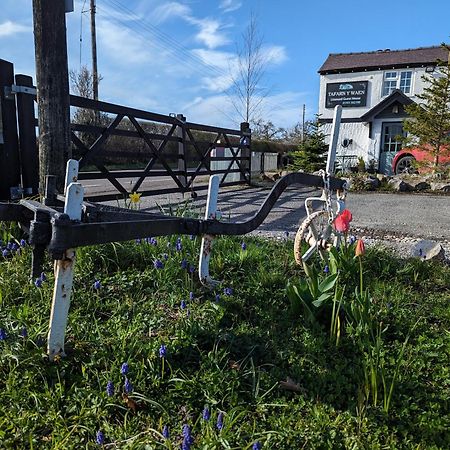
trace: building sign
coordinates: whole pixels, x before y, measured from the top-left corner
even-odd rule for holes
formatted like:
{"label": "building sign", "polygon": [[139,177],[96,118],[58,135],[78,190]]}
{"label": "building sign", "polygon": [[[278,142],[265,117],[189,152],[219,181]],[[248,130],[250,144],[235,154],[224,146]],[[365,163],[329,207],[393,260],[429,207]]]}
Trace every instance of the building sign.
{"label": "building sign", "polygon": [[337,105],[342,105],[342,107],[366,107],[368,86],[368,81],[359,81],[357,82],[327,83],[326,88],[326,108],[333,108]]}

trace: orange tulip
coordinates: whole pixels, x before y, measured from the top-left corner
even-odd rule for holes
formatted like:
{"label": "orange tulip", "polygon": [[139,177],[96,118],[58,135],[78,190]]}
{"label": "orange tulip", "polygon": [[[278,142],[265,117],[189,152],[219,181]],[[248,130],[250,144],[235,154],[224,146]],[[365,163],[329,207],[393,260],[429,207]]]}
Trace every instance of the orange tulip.
{"label": "orange tulip", "polygon": [[357,242],[355,250],[355,255],[358,257],[364,255],[365,251],[365,247],[364,242],[362,239],[359,239]]}
{"label": "orange tulip", "polygon": [[348,232],[350,227],[350,223],[352,220],[352,216],[351,212],[347,209],[345,209],[342,213],[337,216],[334,221],[334,226],[337,231],[342,233],[346,233]]}

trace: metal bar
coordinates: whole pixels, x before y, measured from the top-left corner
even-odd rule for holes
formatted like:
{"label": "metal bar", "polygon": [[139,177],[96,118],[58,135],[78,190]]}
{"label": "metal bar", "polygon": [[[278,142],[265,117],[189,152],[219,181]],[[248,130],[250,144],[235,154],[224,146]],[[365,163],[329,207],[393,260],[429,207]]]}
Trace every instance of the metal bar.
{"label": "metal bar", "polygon": [[[202,238],[199,259],[199,275],[201,283],[212,287],[218,284],[219,282],[212,279],[209,272],[209,268],[214,236],[210,234],[205,234]],[[213,220],[216,218],[218,194],[219,193],[220,177],[217,175],[213,175],[209,181],[208,193],[205,214],[205,220]]]}
{"label": "metal bar", "polygon": [[[145,237],[150,235],[154,236],[176,234],[210,234],[241,235],[249,233],[258,227],[267,216],[277,200],[289,185],[296,184],[319,187],[323,187],[323,177],[302,173],[291,173],[277,181],[259,209],[252,218],[245,222],[233,223],[225,223],[209,220],[200,220],[185,218],[171,218],[163,221],[158,219],[130,221],[127,227],[120,221],[116,222],[71,224],[70,226],[64,221],[54,219],[51,241],[49,245],[49,251],[57,254],[69,247],[73,248],[79,246],[100,244],[109,242],[130,240]],[[332,190],[342,189],[345,181],[330,177],[330,186]]]}
{"label": "metal bar", "polygon": [[331,136],[328,153],[326,167],[326,174],[330,175],[334,174],[334,165],[336,157],[336,152],[339,136],[340,125],[342,112],[342,105],[336,105],[334,112],[333,122],[332,127]]}

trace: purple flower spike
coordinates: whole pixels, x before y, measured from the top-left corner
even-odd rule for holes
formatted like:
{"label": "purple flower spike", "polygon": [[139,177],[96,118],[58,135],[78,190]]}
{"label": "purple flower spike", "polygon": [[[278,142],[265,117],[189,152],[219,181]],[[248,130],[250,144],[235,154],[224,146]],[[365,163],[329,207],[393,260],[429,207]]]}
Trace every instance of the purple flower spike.
{"label": "purple flower spike", "polygon": [[154,267],[157,269],[162,269],[164,268],[164,264],[161,260],[157,259],[154,262]]}
{"label": "purple flower spike", "polygon": [[25,338],[29,337],[28,336],[27,328],[25,327],[23,327],[20,332],[21,333],[19,333],[21,337]]}
{"label": "purple flower spike", "polygon": [[95,290],[99,290],[101,288],[101,284],[99,280],[95,280],[95,283],[94,281],[93,286]]}
{"label": "purple flower spike", "polygon": [[104,434],[100,429],[96,434],[96,443],[99,445],[103,445],[105,442],[105,438]]}
{"label": "purple flower spike", "polygon": [[127,362],[124,362],[121,367],[121,373],[122,375],[126,375],[129,371],[129,366]]}
{"label": "purple flower spike", "polygon": [[247,246],[245,242],[242,242],[241,245],[242,250],[244,250],[244,252],[247,248]]}
{"label": "purple flower spike", "polygon": [[186,310],[187,305],[185,300],[182,300],[180,304],[180,308],[184,310],[185,308]]}
{"label": "purple flower spike", "polygon": [[186,270],[188,267],[188,263],[186,259],[182,259],[180,266],[181,266],[181,269]]}
{"label": "purple flower spike", "polygon": [[133,386],[129,379],[127,378],[125,378],[124,389],[127,394],[128,394],[133,392]]}
{"label": "purple flower spike", "polygon": [[252,449],[253,450],[261,450],[262,448],[262,444],[258,441],[257,441],[253,444]]}
{"label": "purple flower spike", "polygon": [[221,297],[220,298],[220,294],[216,294],[215,297],[215,301],[218,302],[219,302]]}
{"label": "purple flower spike", "polygon": [[2,252],[2,256],[5,257],[7,257],[9,253],[10,252],[6,249],[5,248]]}
{"label": "purple flower spike", "polygon": [[42,280],[41,278],[37,278],[34,283],[37,288],[41,288],[42,286],[43,281]]}
{"label": "purple flower spike", "polygon": [[160,358],[166,357],[167,353],[167,349],[166,345],[163,344],[160,346],[159,353]]}
{"label": "purple flower spike", "polygon": [[44,283],[47,279],[47,278],[44,272],[41,272],[40,277],[40,278]]}
{"label": "purple flower spike", "polygon": [[225,287],[227,288],[224,288],[224,293],[226,296],[230,296],[233,295],[233,289],[229,287]]}
{"label": "purple flower spike", "polygon": [[189,271],[191,274],[194,273],[195,269],[196,268],[192,265],[189,266]]}
{"label": "purple flower spike", "polygon": [[193,300],[195,297],[194,292],[190,292],[190,295],[189,293],[190,300]]}
{"label": "purple flower spike", "polygon": [[203,416],[203,420],[207,421],[210,420],[210,411],[208,407],[206,405],[205,408],[204,407],[202,418]]}
{"label": "purple flower spike", "polygon": [[27,241],[25,239],[21,239],[20,241],[20,245],[21,247],[25,247],[27,245]]}
{"label": "purple flower spike", "polygon": [[110,397],[112,397],[114,395],[115,391],[114,385],[112,381],[108,381],[106,388],[107,395]]}
{"label": "purple flower spike", "polygon": [[220,412],[217,419],[217,422],[216,426],[219,431],[221,431],[222,430],[224,425],[223,421],[224,417],[224,413],[222,412]]}
{"label": "purple flower spike", "polygon": [[168,426],[166,424],[163,428],[162,434],[165,439],[169,439],[170,435]]}
{"label": "purple flower spike", "polygon": [[0,328],[0,341],[6,340],[7,336],[6,331],[4,329]]}
{"label": "purple flower spike", "polygon": [[325,274],[328,274],[329,272],[329,266],[327,265],[326,264],[323,270]]}

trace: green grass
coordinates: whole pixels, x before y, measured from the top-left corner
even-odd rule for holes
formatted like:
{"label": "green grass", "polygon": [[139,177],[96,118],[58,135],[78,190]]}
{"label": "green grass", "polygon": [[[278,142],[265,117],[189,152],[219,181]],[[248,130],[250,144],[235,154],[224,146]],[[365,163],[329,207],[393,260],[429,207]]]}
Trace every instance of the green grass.
{"label": "green grass", "polygon": [[[0,258],[0,326],[8,335],[0,344],[0,448],[67,449],[96,448],[96,431],[103,430],[108,448],[138,449],[181,448],[182,426],[189,423],[194,438],[193,449],[250,449],[257,440],[267,449],[331,448],[368,449],[446,449],[450,447],[450,326],[450,267],[416,260],[403,261],[374,248],[365,255],[365,284],[370,289],[377,317],[387,328],[384,337],[384,367],[389,378],[396,370],[396,356],[409,335],[388,414],[364,399],[361,393],[364,355],[344,328],[338,347],[331,342],[327,327],[309,326],[301,317],[292,315],[285,291],[287,281],[304,275],[293,259],[291,242],[275,242],[246,237],[247,251],[241,251],[242,238],[219,238],[215,244],[210,272],[224,283],[213,292],[203,289],[195,278],[179,266],[183,257],[196,266],[200,240],[182,236],[183,252],[175,251],[176,236],[158,239],[158,245],[127,243],[79,249],[73,295],[66,338],[66,357],[50,363],[44,354],[52,292],[52,266],[46,266],[47,280],[40,289],[27,281],[31,255],[29,248],[14,257]],[[130,364],[127,376],[135,389],[128,397],[123,395],[124,376],[119,373],[123,362]],[[297,391],[282,390],[279,381],[294,380]],[[224,428],[219,432],[215,424],[220,411],[224,412]],[[108,380],[114,381],[115,394],[110,398],[105,391]],[[206,404],[211,411],[211,420],[203,421],[201,412]],[[163,425],[169,425],[171,437],[167,441],[161,435]],[[154,269],[155,257],[164,260],[163,270]],[[159,358],[160,345],[167,345],[167,357]],[[231,297],[223,294],[225,286],[234,289]],[[99,291],[92,288],[96,278],[102,283]],[[28,332],[26,339],[18,334],[24,326]],[[187,300],[187,309],[180,309],[181,299]]]}

